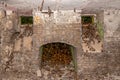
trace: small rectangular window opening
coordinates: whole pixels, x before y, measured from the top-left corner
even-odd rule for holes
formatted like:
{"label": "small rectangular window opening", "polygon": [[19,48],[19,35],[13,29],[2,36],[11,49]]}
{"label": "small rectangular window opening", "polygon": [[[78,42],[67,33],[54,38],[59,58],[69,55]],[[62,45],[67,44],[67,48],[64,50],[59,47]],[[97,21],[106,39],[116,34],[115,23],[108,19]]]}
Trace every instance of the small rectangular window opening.
{"label": "small rectangular window opening", "polygon": [[33,16],[23,16],[19,17],[21,18],[21,25],[28,24],[33,24]]}

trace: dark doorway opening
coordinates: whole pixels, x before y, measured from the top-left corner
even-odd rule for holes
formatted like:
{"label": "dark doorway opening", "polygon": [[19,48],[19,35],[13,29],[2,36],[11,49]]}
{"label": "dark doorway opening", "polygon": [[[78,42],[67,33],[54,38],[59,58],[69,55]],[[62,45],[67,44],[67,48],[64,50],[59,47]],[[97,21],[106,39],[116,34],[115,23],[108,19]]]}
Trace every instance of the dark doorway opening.
{"label": "dark doorway opening", "polygon": [[72,53],[71,53],[69,45],[61,43],[50,43],[48,44],[43,46],[43,49],[42,62],[43,60],[42,65],[45,65],[45,67],[47,63],[48,64],[52,66],[57,65],[69,65],[72,60]]}
{"label": "dark doorway opening", "polygon": [[[76,74],[77,76],[77,64],[75,48],[73,46],[63,43],[56,42],[54,43],[49,43],[44,45],[40,47],[40,66],[41,70],[43,70],[51,72],[49,73],[52,74],[51,77],[55,75],[59,76],[59,77],[64,79],[66,77],[66,79],[70,79],[70,77],[74,79],[75,77]],[[52,73],[54,73],[55,71],[55,74]],[[43,72],[44,75],[44,71]],[[66,76],[65,75],[66,73]]]}

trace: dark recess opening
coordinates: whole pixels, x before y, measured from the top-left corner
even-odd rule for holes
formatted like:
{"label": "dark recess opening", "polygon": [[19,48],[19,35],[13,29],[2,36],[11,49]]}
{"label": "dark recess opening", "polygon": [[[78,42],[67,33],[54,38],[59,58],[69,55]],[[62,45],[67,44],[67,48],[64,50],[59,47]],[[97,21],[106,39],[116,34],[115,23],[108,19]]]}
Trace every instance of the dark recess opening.
{"label": "dark recess opening", "polygon": [[[76,51],[75,47],[74,47],[71,45],[64,43],[57,42],[53,43],[49,43],[41,46],[40,49],[40,59],[39,57],[40,61],[40,67],[41,71],[43,69],[51,72],[49,73],[53,75],[55,71],[55,75],[57,75],[62,78],[63,75],[64,77],[64,73],[65,75],[67,70],[67,74],[74,80],[77,80],[77,64]],[[70,74],[72,75],[69,75]]]}
{"label": "dark recess opening", "polygon": [[46,66],[46,64],[51,66],[58,65],[69,65],[72,60],[72,54],[70,48],[70,46],[66,44],[62,43],[50,43],[45,45],[44,44],[42,51],[43,52],[42,55],[42,65]]}
{"label": "dark recess opening", "polygon": [[82,24],[94,23],[94,17],[92,16],[84,16],[80,17],[82,18]]}
{"label": "dark recess opening", "polygon": [[21,24],[33,24],[33,17],[31,16],[21,16]]}

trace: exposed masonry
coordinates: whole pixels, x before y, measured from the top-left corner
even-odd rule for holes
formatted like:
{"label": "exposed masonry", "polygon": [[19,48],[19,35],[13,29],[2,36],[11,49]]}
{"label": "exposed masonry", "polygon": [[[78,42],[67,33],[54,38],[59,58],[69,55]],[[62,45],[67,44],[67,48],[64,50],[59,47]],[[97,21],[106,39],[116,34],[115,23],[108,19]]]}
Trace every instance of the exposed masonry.
{"label": "exposed masonry", "polygon": [[120,25],[120,10],[117,10],[113,9],[101,11],[100,13],[96,14],[96,19],[102,23],[104,28],[104,51],[100,53],[84,53],[82,49],[81,42],[81,10],[77,12],[69,11],[71,10],[65,11],[58,11],[60,12],[54,11],[54,13],[50,15],[50,18],[48,14],[41,13],[40,11],[33,11],[34,24],[33,25],[33,34],[31,35],[21,35],[25,30],[24,28],[20,28],[21,26],[19,23],[19,16],[15,13],[13,13],[10,9],[6,14],[4,9],[1,9],[0,12],[0,79],[8,80],[6,79],[15,80],[19,80],[17,79],[26,80],[24,79],[30,80],[34,80],[41,79],[38,75],[40,69],[39,68],[39,53],[40,55],[39,49],[41,46],[48,43],[59,42],[68,44],[76,48],[76,55],[78,71],[78,80],[84,79],[93,80],[101,79],[104,80],[109,80],[109,77],[113,77],[110,79],[114,80],[118,80],[116,79],[120,77],[120,63],[119,65],[120,57],[120,29],[119,31]]}

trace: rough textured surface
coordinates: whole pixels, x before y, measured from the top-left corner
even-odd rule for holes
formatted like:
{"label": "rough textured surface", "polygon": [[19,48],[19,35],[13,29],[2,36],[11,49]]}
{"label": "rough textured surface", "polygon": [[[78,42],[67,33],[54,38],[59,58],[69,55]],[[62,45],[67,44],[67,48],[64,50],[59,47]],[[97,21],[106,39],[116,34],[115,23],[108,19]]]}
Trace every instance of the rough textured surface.
{"label": "rough textured surface", "polygon": [[[39,66],[40,60],[39,54],[40,56],[39,48],[43,45],[48,43],[57,42],[65,43],[70,45],[76,48],[75,50],[76,52],[75,53],[77,61],[78,72],[77,74],[78,80],[119,80],[120,78],[120,40],[119,33],[120,35],[119,26],[119,18],[117,18],[117,14],[119,17],[119,10],[112,10],[114,9],[110,10],[110,14],[111,15],[107,15],[105,14],[109,12],[109,11],[104,11],[100,13],[97,17],[99,21],[103,22],[105,34],[104,35],[104,46],[103,44],[104,51],[100,53],[84,53],[82,49],[81,42],[81,29],[80,14],[72,12],[70,13],[71,12],[67,13],[72,16],[73,20],[72,21],[69,17],[65,17],[67,12],[64,12],[64,11],[59,14],[60,18],[59,18],[53,14],[49,18],[47,14],[43,14],[40,12],[33,12],[37,14],[33,14],[34,19],[33,34],[32,36],[22,35],[21,36],[22,33],[20,27],[20,26],[17,22],[18,17],[14,13],[10,15],[6,15],[4,16],[4,13],[0,14],[5,17],[0,18],[0,35],[1,39],[0,48],[0,79],[3,80],[50,80],[45,76],[50,72],[43,73],[44,75],[40,72]],[[16,31],[18,33],[17,37],[14,38],[13,35]],[[58,80],[58,76],[54,79],[50,79],[53,80]],[[68,78],[67,79],[63,78],[66,80],[73,80]],[[116,11],[114,15],[112,11]],[[107,20],[108,22],[110,18],[110,22],[107,24]],[[108,28],[113,28],[115,25],[114,29],[110,29]],[[63,22],[59,24],[59,22],[63,21]],[[113,33],[107,33],[111,31]],[[111,20],[112,21],[114,22],[111,24]],[[111,25],[109,24],[114,25],[113,26],[109,26]],[[37,15],[37,19],[35,18]],[[115,21],[114,17],[116,17]],[[110,17],[108,17],[108,16],[112,16]],[[59,19],[58,21],[56,20]],[[12,36],[12,41],[11,39]]]}
{"label": "rough textured surface", "polygon": [[106,31],[105,37],[114,37],[112,36],[117,37],[119,37],[120,34],[116,34],[115,36],[115,34],[119,28],[120,26],[120,18],[119,20],[120,14],[120,10],[116,10],[112,9],[111,10],[107,9],[109,10],[105,10],[104,15],[104,20]]}

